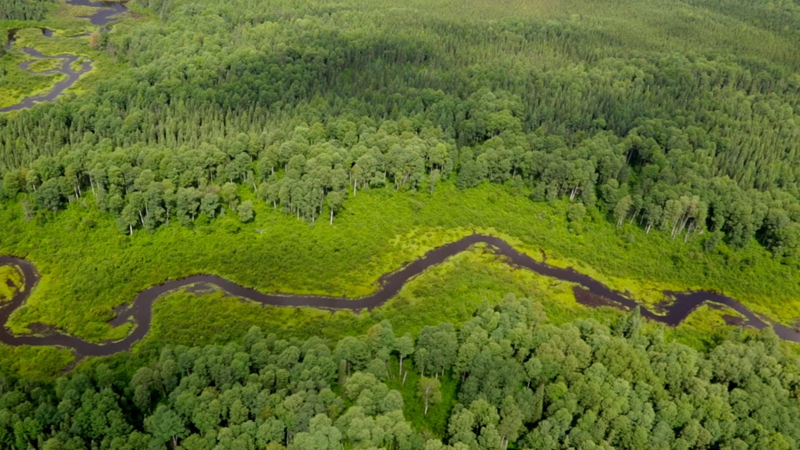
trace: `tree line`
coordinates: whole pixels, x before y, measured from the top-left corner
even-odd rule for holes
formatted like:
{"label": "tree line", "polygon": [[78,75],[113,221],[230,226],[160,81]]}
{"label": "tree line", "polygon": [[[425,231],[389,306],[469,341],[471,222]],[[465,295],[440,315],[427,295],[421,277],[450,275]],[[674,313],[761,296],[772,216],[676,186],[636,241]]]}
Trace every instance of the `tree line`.
{"label": "tree line", "polygon": [[[233,213],[246,221],[252,219],[253,204],[234,198],[233,190],[252,189],[259,199],[306,221],[335,220],[336,213],[364,188],[432,190],[445,179],[467,188],[486,182],[526,186],[535,201],[565,199],[599,210],[619,226],[630,224],[685,240],[703,234],[710,249],[721,240],[740,247],[755,239],[785,261],[795,261],[800,237],[798,192],[800,83],[791,54],[756,56],[735,53],[723,46],[694,51],[644,50],[604,35],[590,22],[506,18],[495,23],[468,16],[462,26],[436,13],[417,21],[399,11],[389,18],[379,10],[339,9],[316,4],[263,9],[258,1],[204,2],[203,20],[197,20],[198,9],[186,0],[140,1],[162,21],[106,33],[98,46],[129,69],[97,82],[88,93],[0,118],[0,171],[3,175],[2,197],[14,199],[19,192],[27,215],[60,208],[91,190],[99,207],[117,216],[121,232],[130,233],[176,220],[190,225],[195,219]],[[747,7],[761,12],[754,24],[769,30],[796,19],[790,9],[779,13],[758,2]],[[726,15],[731,8],[706,0],[703,5]]]}
{"label": "tree line", "polygon": [[39,211],[56,211],[90,193],[100,209],[116,215],[121,232],[132,234],[136,228],[151,230],[174,219],[189,226],[201,215],[209,219],[232,212],[245,222],[254,217],[252,200],[240,201],[238,189],[251,189],[256,198],[301,220],[316,222],[323,214],[330,224],[347,199],[366,189],[424,190],[432,194],[439,183],[448,179],[465,189],[487,182],[527,186],[536,202],[564,199],[606,212],[617,225],[636,224],[648,232],[657,230],[685,240],[704,232],[712,243],[723,239],[740,247],[755,238],[778,256],[795,257],[800,241],[800,204],[791,189],[744,189],[729,176],[714,176],[695,162],[703,152],[691,149],[691,138],[703,142],[707,135],[692,136],[661,121],[645,121],[621,138],[608,131],[600,131],[572,145],[564,138],[539,131],[523,133],[521,120],[497,94],[483,90],[467,100],[473,105],[465,113],[462,128],[478,135],[463,146],[434,122],[408,119],[377,121],[366,118],[299,124],[289,131],[242,133],[193,146],[170,147],[138,143],[116,147],[112,139],[87,136],[81,144],[69,146],[54,155],[37,157],[29,166],[5,171],[1,193],[12,200],[22,193],[22,205],[29,217]]}
{"label": "tree line", "polygon": [[[0,20],[43,20],[52,8],[54,2],[51,0],[0,0]],[[2,55],[2,48],[0,48],[0,55]]]}

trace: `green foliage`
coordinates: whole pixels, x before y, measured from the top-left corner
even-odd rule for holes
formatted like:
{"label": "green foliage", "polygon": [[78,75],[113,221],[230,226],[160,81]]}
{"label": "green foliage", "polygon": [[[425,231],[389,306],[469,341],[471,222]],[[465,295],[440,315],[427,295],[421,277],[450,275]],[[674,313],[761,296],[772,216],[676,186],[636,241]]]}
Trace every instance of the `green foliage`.
{"label": "green foliage", "polygon": [[0,20],[42,20],[45,16],[53,7],[53,0],[0,0]]}
{"label": "green foliage", "polygon": [[[53,84],[64,79],[64,74],[31,74],[19,68],[20,64],[31,59],[30,57],[21,52],[10,51],[3,49],[0,53],[0,107],[6,107],[17,103],[25,97],[48,91]],[[37,29],[26,29],[17,33],[19,37],[23,38],[42,33]],[[60,66],[61,60],[46,60],[40,61],[57,62]],[[37,69],[33,66],[32,70]]]}
{"label": "green foliage", "polygon": [[241,222],[246,223],[252,220],[254,215],[252,202],[249,199],[240,204],[237,208],[238,215]]}
{"label": "green foliage", "polygon": [[0,269],[0,304],[4,301],[10,300],[19,289],[24,287],[23,278],[21,273],[15,266],[2,266]]}
{"label": "green foliage", "polygon": [[[112,58],[129,67],[77,97],[0,118],[0,161],[7,232],[0,236],[1,251],[27,254],[64,278],[37,292],[21,322],[41,321],[93,339],[121,336],[102,324],[112,307],[153,283],[199,271],[219,272],[263,289],[363,295],[377,276],[408,260],[407,255],[380,256],[390,240],[421,227],[491,227],[533,244],[534,236],[549,249],[617,275],[722,289],[761,303],[762,311],[787,322],[798,315],[782,304],[797,293],[793,275],[752,249],[716,254],[720,240],[737,247],[759,240],[781,262],[792,266],[800,239],[794,181],[796,167],[792,126],[798,85],[788,69],[798,64],[766,23],[794,23],[793,8],[780,13],[765,5],[747,7],[762,11],[748,29],[730,34],[730,7],[710,3],[681,10],[657,1],[626,3],[608,9],[580,2],[572,8],[550,3],[497,10],[477,1],[456,9],[451,2],[413,3],[400,12],[390,3],[330,10],[309,4],[288,6],[284,15],[250,0],[203,3],[203,20],[195,20],[193,3],[178,0],[139,3],[155,12],[164,23],[119,24],[95,58],[99,64]],[[570,228],[578,232],[581,204],[595,223],[608,214],[620,225],[639,224],[647,236],[626,230],[622,241],[599,224],[584,251],[538,220],[550,211],[499,195],[485,183],[509,185],[508,191],[541,200],[572,199]],[[265,205],[309,222],[335,224],[356,211],[363,216],[365,189],[390,203],[371,207],[358,225],[351,221],[345,232],[308,232],[266,213]],[[273,255],[262,263],[219,255],[253,247],[253,232],[288,242],[260,248]],[[40,37],[28,31],[25,44],[86,47],[86,41]],[[69,267],[69,261],[80,261],[86,249],[101,266],[102,281],[88,269]],[[60,240],[58,257],[25,246],[25,240],[47,247],[49,239]],[[62,306],[82,304],[76,298],[93,299],[90,319]],[[191,246],[163,259],[143,247]],[[630,13],[644,10],[654,23],[629,23]],[[302,267],[325,266],[316,280],[302,274]],[[655,234],[689,242],[682,251]],[[473,199],[490,190],[493,207]],[[138,236],[129,245],[107,232]],[[519,217],[499,221],[500,210],[515,211]],[[711,257],[691,244],[705,238]],[[290,243],[289,235],[315,239],[314,243]],[[32,232],[18,218],[49,229]],[[479,188],[478,193],[451,190],[453,185]],[[100,259],[122,252],[129,261]],[[372,210],[386,214],[375,227]],[[663,257],[676,262],[664,274]],[[332,243],[347,233],[346,246]],[[455,200],[445,208],[442,192]],[[181,53],[167,51],[181,41]],[[402,191],[408,200],[396,198],[392,191]],[[646,25],[655,27],[631,40]],[[191,72],[194,83],[180,82]]]}
{"label": "green foliage", "polygon": [[431,378],[421,377],[418,383],[418,395],[425,405],[424,410],[424,414],[427,415],[430,404],[437,404],[442,401],[441,384],[437,378]]}
{"label": "green foliage", "polygon": [[610,328],[592,320],[578,320],[555,327],[542,317],[540,304],[511,296],[495,307],[485,307],[457,330],[450,324],[441,324],[428,333],[455,333],[459,364],[440,373],[441,379],[406,375],[414,368],[399,369],[399,356],[430,352],[422,333],[415,344],[401,343],[388,320],[372,326],[365,335],[347,337],[334,347],[318,337],[285,340],[252,326],[241,341],[222,345],[164,347],[155,361],[137,368],[131,377],[104,364],[56,380],[51,384],[20,383],[0,373],[0,445],[11,450],[26,449],[41,441],[45,448],[164,448],[284,448],[302,450],[337,450],[341,448],[394,448],[398,450],[536,448],[605,448],[793,448],[799,439],[797,389],[793,374],[800,370],[800,359],[783,350],[777,337],[769,329],[752,336],[731,334],[703,353],[664,339],[661,329],[638,328],[639,315],[620,316]]}
{"label": "green foliage", "polygon": [[[626,221],[686,239],[704,232],[721,232],[728,242],[741,248],[755,237],[778,257],[796,263],[800,242],[800,208],[795,187],[798,175],[796,128],[800,81],[793,45],[800,41],[797,8],[778,9],[760,2],[746,7],[755,19],[738,19],[742,12],[714,1],[678,8],[658,0],[627,2],[605,9],[580,1],[570,9],[552,2],[487,14],[481,1],[456,9],[452,2],[438,1],[419,21],[416,2],[401,11],[384,1],[362,9],[358,0],[332,10],[315,4],[287,6],[287,16],[252,0],[204,3],[204,21],[194,20],[194,2],[171,0],[139,3],[160,15],[163,25],[147,23],[110,34],[104,52],[131,67],[81,97],[9,116],[0,134],[0,171],[34,170],[49,189],[37,203],[41,209],[58,210],[57,204],[81,199],[89,185],[97,193],[97,207],[119,216],[119,230],[131,235],[137,227],[151,230],[175,218],[186,225],[196,221],[202,200],[230,182],[251,187],[260,199],[311,223],[327,210],[330,221],[360,189],[380,187],[434,192],[440,181],[454,175],[459,188],[473,187],[485,181],[531,187],[534,199],[551,200],[566,196],[614,216],[619,227]],[[195,32],[214,37],[214,46],[204,45],[205,38],[182,48],[180,58],[163,50],[192,39]],[[121,99],[107,114],[96,114],[110,98]],[[652,25],[658,41],[635,34]],[[206,199],[206,218],[216,217],[213,198]],[[635,19],[641,9],[654,18],[652,23]],[[748,24],[742,30],[729,24],[738,20]],[[227,205],[238,213],[237,198]],[[222,39],[240,33],[242,40]],[[195,83],[183,83],[190,72]]]}
{"label": "green foliage", "polygon": [[[376,280],[437,246],[453,241],[475,229],[500,235],[535,257],[545,248],[549,262],[568,256],[567,263],[614,287],[632,292],[635,298],[644,298],[655,289],[718,289],[746,303],[752,309],[789,324],[800,312],[793,300],[800,294],[794,269],[781,265],[756,245],[735,252],[722,242],[716,250],[705,251],[699,240],[684,242],[634,229],[618,235],[613,225],[600,219],[584,220],[581,235],[568,232],[563,203],[553,207],[529,201],[525,196],[512,196],[506,188],[487,185],[462,192],[445,182],[432,196],[426,193],[397,193],[392,190],[374,189],[352,198],[332,228],[327,221],[311,226],[274,210],[271,205],[254,201],[255,217],[251,223],[241,224],[235,214],[226,208],[225,217],[188,228],[174,222],[153,232],[135,232],[132,238],[120,234],[112,216],[98,212],[86,196],[86,206],[77,201],[54,215],[40,212],[29,223],[19,202],[0,207],[0,218],[7,232],[0,234],[0,252],[29,257],[43,274],[43,280],[32,293],[28,305],[13,315],[10,324],[14,332],[24,332],[28,323],[41,322],[92,340],[120,338],[129,332],[129,325],[114,329],[104,323],[113,316],[113,308],[134,298],[137,292],[164,281],[196,273],[212,273],[267,292],[313,293],[357,297],[374,291]],[[445,285],[428,299],[445,292],[447,313],[437,320],[461,318],[473,310],[458,307],[459,297]],[[496,281],[470,295],[470,306],[479,304],[482,295],[509,291]],[[393,318],[409,324],[418,312],[409,310],[409,318]],[[640,288],[634,281],[655,283],[652,287]],[[250,194],[243,188],[237,195],[248,200]],[[187,328],[175,322],[173,334]],[[422,305],[413,301],[412,309]]]}
{"label": "green foliage", "polygon": [[[798,112],[800,108],[800,12],[793,2],[693,0],[679,5],[664,0],[543,2],[417,1],[270,2],[259,0],[137,0],[135,7],[159,19],[81,39],[64,38],[85,31],[85,22],[49,16],[58,34],[51,40],[23,31],[20,44],[93,56],[98,69],[79,84],[79,95],[0,118],[0,252],[29,256],[45,277],[9,325],[17,333],[37,321],[95,341],[124,337],[132,325],[111,328],[112,309],[153,284],[195,273],[215,273],[260,290],[358,296],[374,291],[377,278],[437,246],[477,229],[504,235],[529,254],[541,254],[642,294],[641,284],[722,290],[785,324],[800,316],[797,270],[800,233]],[[703,309],[687,326],[665,332],[701,351],[670,342],[634,315],[615,323],[617,312],[587,310],[575,304],[568,287],[519,274],[480,249],[435,271],[380,310],[359,314],[258,307],[221,295],[171,294],[157,303],[153,332],[132,354],[110,359],[117,367],[63,377],[54,386],[0,385],[0,448],[271,448],[326,449],[384,447],[399,448],[756,448],[797,446],[795,362],[767,334],[727,336],[718,316]],[[1,348],[2,368],[28,376],[59,371],[71,357],[61,349]],[[56,80],[17,71],[24,57],[13,48],[0,63],[1,105],[51,85]],[[0,0],[0,29],[44,25],[5,19],[41,20],[52,5],[24,0]],[[479,307],[507,291],[544,300],[542,311],[525,302]],[[278,336],[248,335],[244,344],[233,344],[253,324]],[[558,324],[578,315],[597,317],[560,326],[542,323],[543,310]]]}

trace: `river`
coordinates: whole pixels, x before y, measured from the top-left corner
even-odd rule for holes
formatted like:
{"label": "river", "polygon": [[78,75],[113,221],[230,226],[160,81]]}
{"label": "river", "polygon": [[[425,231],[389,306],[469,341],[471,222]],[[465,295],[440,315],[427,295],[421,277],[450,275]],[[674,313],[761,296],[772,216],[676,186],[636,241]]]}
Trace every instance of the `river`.
{"label": "river", "polygon": [[276,294],[269,294],[245,287],[218,276],[201,274],[166,282],[146,289],[138,294],[131,303],[117,309],[118,315],[108,323],[117,327],[131,320],[137,324],[131,334],[119,341],[100,343],[88,342],[76,337],[49,330],[42,336],[12,334],[6,327],[10,315],[25,303],[38,282],[39,274],[29,260],[0,255],[0,265],[15,265],[24,273],[25,289],[18,291],[12,300],[0,309],[0,342],[14,346],[26,345],[37,346],[60,346],[73,349],[78,356],[106,356],[128,350],[148,333],[151,327],[153,304],[157,299],[170,292],[199,283],[214,285],[233,296],[267,305],[286,307],[309,307],[336,310],[360,310],[378,308],[395,296],[409,280],[431,267],[478,244],[486,244],[498,255],[514,266],[531,270],[539,274],[575,284],[576,299],[582,303],[594,307],[607,305],[626,310],[640,306],[642,316],[672,326],[678,325],[697,307],[707,302],[725,305],[742,314],[746,320],[741,324],[759,329],[771,326],[782,339],[800,343],[800,332],[758,316],[736,300],[719,293],[703,291],[677,293],[664,292],[674,299],[661,314],[656,314],[645,306],[619,292],[613,290],[591,277],[569,268],[558,268],[536,260],[518,251],[502,239],[493,236],[474,234],[435,249],[398,270],[379,278],[379,288],[372,295],[355,299],[340,297]]}
{"label": "river", "polygon": [[[21,50],[26,54],[37,59],[23,62],[19,65],[20,69],[34,75],[51,75],[61,73],[67,77],[54,84],[48,92],[27,97],[15,104],[0,109],[0,113],[10,112],[33,107],[37,104],[45,102],[51,102],[76,83],[82,75],[92,70],[92,61],[84,61],[76,71],[72,66],[80,57],[76,54],[63,54],[47,56],[32,47],[25,47]],[[88,0],[68,0],[67,3],[71,5],[98,8],[94,14],[80,17],[89,19],[93,25],[102,26],[101,31],[108,31],[108,25],[116,20],[116,16],[129,10],[123,3],[111,2],[96,2]],[[40,59],[59,59],[63,61],[59,67],[41,72],[34,72],[29,69],[30,65]],[[5,49],[10,50],[16,40],[16,35],[22,28],[16,28],[8,31]],[[39,28],[44,36],[49,38],[53,37],[53,30],[45,28]],[[69,37],[74,38],[88,36],[92,33],[88,32]]]}

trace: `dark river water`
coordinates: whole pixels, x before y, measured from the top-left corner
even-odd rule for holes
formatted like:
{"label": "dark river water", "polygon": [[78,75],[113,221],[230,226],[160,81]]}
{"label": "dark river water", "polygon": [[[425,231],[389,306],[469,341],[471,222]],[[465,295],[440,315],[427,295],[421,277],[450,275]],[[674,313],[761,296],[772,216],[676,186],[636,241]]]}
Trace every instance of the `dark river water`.
{"label": "dark river water", "polygon": [[0,256],[0,265],[16,265],[24,274],[26,288],[0,309],[0,342],[10,345],[59,346],[71,348],[80,356],[105,356],[128,350],[148,333],[151,327],[153,303],[163,295],[181,288],[200,283],[214,285],[231,295],[266,305],[278,306],[360,310],[379,307],[395,296],[408,281],[425,270],[479,243],[488,244],[495,253],[514,266],[531,270],[542,275],[577,284],[575,291],[577,300],[589,306],[612,306],[626,310],[640,306],[643,317],[673,326],[679,324],[696,308],[707,301],[729,306],[747,318],[742,324],[760,329],[771,325],[782,339],[800,343],[800,333],[784,325],[769,323],[732,298],[713,292],[666,293],[674,298],[662,314],[656,314],[643,305],[588,276],[577,272],[571,268],[559,268],[537,261],[515,249],[498,237],[474,234],[453,243],[436,248],[397,271],[380,277],[378,291],[366,297],[356,298],[276,294],[267,294],[248,288],[214,275],[196,275],[177,280],[172,280],[149,288],[139,293],[132,302],[117,309],[118,315],[108,323],[117,327],[131,320],[136,324],[134,330],[122,340],[104,343],[93,343],[51,330],[44,330],[43,335],[14,335],[6,327],[10,315],[26,301],[38,282],[39,275],[31,261],[7,256]]}
{"label": "dark river water", "polygon": [[[50,91],[42,94],[27,97],[18,103],[0,109],[0,113],[10,112],[32,107],[39,103],[53,101],[60,95],[75,84],[81,76],[92,69],[92,63],[88,61],[83,62],[78,70],[73,69],[72,63],[78,60],[78,55],[64,54],[47,56],[32,47],[23,47],[22,51],[37,60],[23,62],[19,68],[33,75],[51,75],[59,73],[64,74],[65,78],[54,84]],[[96,2],[88,0],[68,0],[67,4],[97,8],[96,12],[89,16],[81,16],[90,20],[93,25],[104,27],[101,31],[108,30],[107,25],[116,20],[116,16],[129,10],[124,4],[115,2]],[[34,72],[29,70],[30,65],[40,59],[58,59],[63,61],[57,68],[41,72]],[[10,50],[16,40],[16,35],[22,29],[16,28],[8,31],[7,35],[6,50]],[[39,28],[45,37],[53,37],[53,31],[46,28]],[[87,32],[72,37],[84,37],[91,34]]]}

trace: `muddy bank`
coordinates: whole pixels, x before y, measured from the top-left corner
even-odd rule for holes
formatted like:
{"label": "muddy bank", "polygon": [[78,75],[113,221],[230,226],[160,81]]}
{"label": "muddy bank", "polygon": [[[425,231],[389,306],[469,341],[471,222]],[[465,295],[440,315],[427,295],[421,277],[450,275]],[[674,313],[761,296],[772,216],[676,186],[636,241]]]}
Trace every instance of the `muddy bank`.
{"label": "muddy bank", "polygon": [[542,275],[577,284],[575,291],[578,301],[591,307],[608,306],[629,310],[639,306],[644,317],[673,326],[679,324],[698,306],[708,302],[729,306],[744,316],[741,324],[759,329],[772,326],[782,339],[800,343],[800,333],[784,325],[769,323],[732,298],[713,292],[664,293],[674,298],[674,302],[665,308],[665,314],[658,315],[634,300],[573,269],[553,267],[524,255],[497,237],[473,234],[453,243],[439,247],[395,272],[382,276],[377,291],[371,295],[360,298],[275,294],[268,294],[251,289],[214,275],[196,275],[154,286],[139,293],[132,302],[115,309],[117,316],[108,323],[113,326],[120,326],[130,321],[136,324],[133,332],[120,341],[105,343],[93,343],[55,331],[47,331],[42,336],[18,336],[11,333],[6,327],[10,315],[26,301],[38,282],[39,275],[32,263],[23,259],[0,255],[0,265],[17,265],[24,274],[25,289],[17,293],[11,302],[0,308],[0,342],[14,346],[24,345],[43,346],[52,345],[72,348],[78,356],[105,356],[128,350],[148,333],[151,327],[153,302],[167,293],[200,283],[206,286],[213,285],[231,295],[266,305],[358,310],[377,308],[393,298],[407,282],[427,269],[479,243],[487,244],[497,254],[514,266],[531,270]]}

